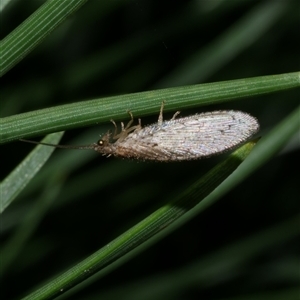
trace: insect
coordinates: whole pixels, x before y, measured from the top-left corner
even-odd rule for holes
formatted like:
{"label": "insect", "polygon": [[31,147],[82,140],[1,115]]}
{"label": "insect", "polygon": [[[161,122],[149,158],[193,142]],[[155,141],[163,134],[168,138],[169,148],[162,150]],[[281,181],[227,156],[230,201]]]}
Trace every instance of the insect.
{"label": "insect", "polygon": [[25,140],[21,140],[33,143],[57,147],[58,148],[81,149],[92,149],[103,155],[137,159],[141,160],[164,161],[164,162],[175,161],[194,160],[209,157],[232,149],[242,144],[252,137],[259,129],[259,125],[257,119],[248,114],[243,112],[230,110],[226,111],[216,111],[192,115],[187,117],[176,118],[180,112],[178,110],[169,121],[163,121],[163,117],[164,101],[159,112],[158,122],[148,126],[142,127],[140,118],[138,124],[131,126],[134,120],[132,112],[128,112],[131,118],[126,127],[121,121],[121,130],[119,133],[115,122],[111,120],[114,125],[115,129],[113,136],[109,131],[97,143],[81,146],[56,145]]}

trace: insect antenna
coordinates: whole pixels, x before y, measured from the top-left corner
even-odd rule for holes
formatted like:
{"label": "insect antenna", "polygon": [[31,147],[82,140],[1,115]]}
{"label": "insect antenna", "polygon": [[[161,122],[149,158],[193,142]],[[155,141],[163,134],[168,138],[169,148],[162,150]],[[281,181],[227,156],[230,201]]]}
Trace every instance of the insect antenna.
{"label": "insect antenna", "polygon": [[94,144],[86,145],[60,145],[48,143],[39,142],[31,140],[23,139],[19,139],[20,141],[34,144],[39,145],[49,146],[62,149],[72,149],[89,150],[93,150],[95,146]]}

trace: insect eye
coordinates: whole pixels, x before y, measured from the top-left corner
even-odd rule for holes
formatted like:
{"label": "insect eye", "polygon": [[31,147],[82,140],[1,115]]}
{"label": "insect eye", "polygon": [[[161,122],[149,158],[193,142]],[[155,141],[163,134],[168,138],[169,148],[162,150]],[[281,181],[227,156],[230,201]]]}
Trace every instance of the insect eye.
{"label": "insect eye", "polygon": [[97,142],[97,143],[99,146],[103,146],[105,143],[102,139]]}

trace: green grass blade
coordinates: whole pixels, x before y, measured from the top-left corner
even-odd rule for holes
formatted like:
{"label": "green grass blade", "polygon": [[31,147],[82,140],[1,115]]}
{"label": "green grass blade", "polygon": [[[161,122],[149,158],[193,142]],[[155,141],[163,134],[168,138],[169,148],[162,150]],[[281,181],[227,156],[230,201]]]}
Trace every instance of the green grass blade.
{"label": "green grass blade", "polygon": [[107,245],[92,255],[40,289],[23,299],[51,299],[63,293],[113,262],[120,258],[169,225],[197,204],[210,192],[217,186],[230,174],[234,171],[237,167],[248,155],[256,143],[250,142],[237,150],[232,154],[222,163],[218,165],[209,172],[186,193],[165,205],[156,211],[148,217]]}
{"label": "green grass blade", "polygon": [[6,6],[8,4],[10,4],[8,3],[12,1],[10,0],[2,0],[0,3],[0,12],[2,12]]}
{"label": "green grass blade", "polygon": [[30,137],[83,126],[92,125],[96,123],[107,122],[111,119],[118,120],[123,119],[128,119],[127,110],[131,110],[136,117],[141,117],[153,113],[158,113],[162,101],[166,101],[165,111],[173,111],[180,109],[194,107],[202,105],[219,103],[238,99],[256,95],[260,95],[277,91],[294,88],[300,86],[300,72],[259,77],[212,83],[188,86],[165,89],[98,99],[53,107],[7,117],[2,119],[2,123],[1,144],[16,139]]}
{"label": "green grass blade", "polygon": [[41,43],[45,38],[49,34],[69,16],[85,3],[88,0],[49,0],[42,5],[39,9],[0,42],[1,54],[0,75],[1,77],[32,51],[35,47]]}
{"label": "green grass blade", "polygon": [[[176,298],[177,294],[194,286],[195,283],[203,289],[210,289],[213,283],[218,277],[218,283],[220,278],[224,279],[220,281],[230,282],[230,274],[235,274],[235,277],[243,277],[247,271],[243,266],[274,249],[278,248],[285,242],[291,241],[299,236],[299,232],[297,225],[299,222],[299,214],[280,223],[258,231],[251,235],[232,243],[227,246],[194,260],[192,263],[174,270],[160,274],[156,274],[154,279],[153,277],[144,279],[118,286],[118,289],[114,289],[98,294],[99,299],[103,296],[106,299],[117,299],[126,294],[127,299],[134,299],[138,292],[140,299],[155,299],[163,295],[168,295],[170,299]],[[99,280],[97,275],[93,278],[87,282]],[[73,293],[72,290],[65,294],[70,297]],[[204,229],[199,229],[199,238],[201,238],[201,233]],[[285,292],[284,286],[280,293],[282,296]],[[291,288],[291,292],[295,294],[296,290]],[[248,298],[235,298],[238,299],[249,299]],[[282,273],[282,268],[278,271]],[[286,264],[285,268],[290,267]],[[279,299],[288,299],[284,297]],[[295,265],[297,261],[295,257]],[[266,276],[263,273],[262,277]]]}
{"label": "green grass blade", "polygon": [[[40,169],[45,163],[51,155],[55,148],[51,147],[46,147],[39,145],[7,176],[0,184],[1,198],[1,202],[0,213],[2,213],[13,201],[17,196],[26,186],[37,173]],[[59,142],[61,137],[62,137],[63,133],[56,133],[48,136],[44,138],[42,142],[51,143],[55,144]]]}

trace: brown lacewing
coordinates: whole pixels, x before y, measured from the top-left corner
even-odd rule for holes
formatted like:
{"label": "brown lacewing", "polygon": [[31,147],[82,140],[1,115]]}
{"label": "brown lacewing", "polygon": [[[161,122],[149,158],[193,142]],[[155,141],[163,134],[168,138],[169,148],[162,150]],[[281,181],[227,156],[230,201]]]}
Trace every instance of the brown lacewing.
{"label": "brown lacewing", "polygon": [[239,111],[228,110],[222,111],[216,111],[192,115],[187,117],[176,118],[180,112],[176,112],[170,121],[163,121],[163,113],[164,103],[162,103],[158,120],[158,122],[148,126],[142,127],[140,118],[137,126],[132,124],[134,120],[131,112],[129,112],[131,119],[126,126],[121,121],[121,132],[118,132],[116,123],[112,120],[115,130],[113,135],[109,132],[104,135],[98,142],[93,144],[80,146],[64,145],[57,145],[32,141],[21,139],[23,141],[60,148],[77,149],[92,149],[108,157],[112,155],[117,157],[169,162],[170,161],[179,161],[201,159],[233,149],[249,140],[259,129],[259,125],[257,119],[246,113]]}

